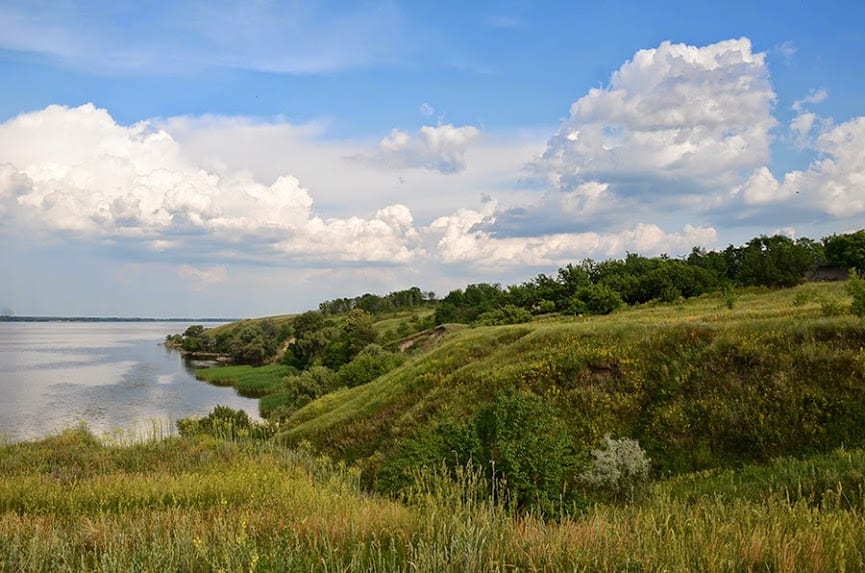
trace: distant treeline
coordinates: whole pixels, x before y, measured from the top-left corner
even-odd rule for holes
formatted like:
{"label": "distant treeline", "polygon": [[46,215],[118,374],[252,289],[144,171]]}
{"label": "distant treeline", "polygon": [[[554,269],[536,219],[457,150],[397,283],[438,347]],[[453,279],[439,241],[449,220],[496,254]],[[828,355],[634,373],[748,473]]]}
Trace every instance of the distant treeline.
{"label": "distant treeline", "polygon": [[319,304],[319,309],[322,314],[327,315],[345,314],[354,309],[363,310],[371,314],[375,314],[389,311],[411,309],[427,304],[433,304],[435,300],[435,293],[431,291],[425,292],[415,286],[405,290],[395,291],[383,296],[368,293],[351,298],[341,298],[325,301]]}
{"label": "distant treeline", "polygon": [[[352,361],[367,345],[382,342],[373,324],[381,315],[410,311],[416,312],[413,322],[403,322],[401,337],[439,324],[458,323],[481,325],[511,324],[529,321],[533,315],[551,313],[584,314],[606,314],[625,304],[632,305],[654,301],[671,302],[725,289],[760,286],[773,288],[790,287],[805,281],[808,273],[825,266],[838,267],[836,275],[845,277],[848,268],[865,269],[865,231],[830,236],[818,241],[805,238],[795,240],[781,235],[756,237],[740,247],[731,246],[719,251],[709,251],[696,247],[685,257],[627,255],[624,259],[612,259],[599,262],[589,259],[559,268],[554,276],[539,274],[534,279],[504,288],[499,284],[479,283],[452,291],[439,301],[434,293],[415,286],[382,296],[367,293],[357,297],[326,300],[318,308],[278,323],[270,319],[242,321],[233,328],[213,332],[196,325],[181,335],[170,335],[166,342],[189,352],[207,352],[229,356],[235,363],[258,365],[271,361],[284,349],[283,362],[302,370],[314,365],[323,365],[335,369]],[[420,308],[434,308],[434,315],[422,320],[416,314]]]}
{"label": "distant treeline", "polygon": [[451,292],[441,300],[436,310],[436,323],[454,322],[490,324],[525,321],[527,315],[553,312],[606,314],[623,304],[635,305],[652,301],[671,302],[737,286],[791,287],[805,281],[808,273],[825,266],[840,266],[844,277],[848,268],[865,269],[865,229],[852,233],[831,236],[818,241],[806,238],[795,240],[781,235],[756,237],[741,247],[730,246],[720,251],[709,251],[696,247],[684,258],[671,258],[665,255],[651,258],[629,253],[624,259],[613,259],[600,262],[589,259],[560,268],[555,276],[540,274],[531,280],[504,288],[497,284],[474,284]]}

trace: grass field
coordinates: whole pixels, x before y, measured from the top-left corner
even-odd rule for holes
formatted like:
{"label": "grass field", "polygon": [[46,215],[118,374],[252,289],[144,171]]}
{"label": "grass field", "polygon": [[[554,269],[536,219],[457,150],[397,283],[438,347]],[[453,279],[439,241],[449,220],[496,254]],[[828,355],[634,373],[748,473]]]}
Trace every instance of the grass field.
{"label": "grass field", "polygon": [[747,466],[737,472],[704,472],[655,483],[640,499],[628,504],[601,504],[555,521],[510,511],[505,501],[493,501],[480,475],[466,470],[451,481],[432,471],[417,475],[412,490],[401,503],[361,492],[356,470],[312,455],[266,443],[227,442],[208,438],[176,438],[119,446],[105,446],[80,429],[41,441],[0,447],[0,571],[732,571],[856,571],[865,568],[865,524],[862,501],[864,453],[860,450],[835,452],[802,460],[778,459],[770,466]]}
{"label": "grass field", "polygon": [[215,367],[196,370],[196,378],[218,386],[233,386],[240,395],[252,398],[257,398],[280,391],[283,387],[282,381],[285,377],[298,372],[294,367],[278,364],[257,367],[245,365]]}

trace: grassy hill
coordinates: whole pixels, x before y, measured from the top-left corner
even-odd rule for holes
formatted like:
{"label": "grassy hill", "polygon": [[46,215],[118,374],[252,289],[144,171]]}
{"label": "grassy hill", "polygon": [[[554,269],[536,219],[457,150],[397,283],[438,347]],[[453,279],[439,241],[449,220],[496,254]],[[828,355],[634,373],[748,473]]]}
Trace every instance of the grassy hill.
{"label": "grassy hill", "polygon": [[[801,455],[863,444],[865,431],[865,320],[839,313],[849,304],[842,284],[823,283],[782,290],[745,290],[732,302],[722,294],[708,295],[677,304],[644,305],[601,317],[564,317],[511,326],[469,328],[449,333],[436,346],[368,384],[327,394],[299,410],[283,424],[280,438],[289,445],[306,441],[327,454],[361,465],[367,482],[384,491],[398,491],[407,484],[413,468],[446,460],[491,459],[503,463],[532,465],[531,448],[559,448],[567,470],[553,486],[573,485],[604,435],[636,438],[652,460],[656,476],[763,461],[786,455]],[[508,436],[505,428],[489,429],[489,419],[511,412],[523,435]],[[515,453],[507,463],[502,448],[525,452],[524,460]],[[536,481],[541,477],[536,468],[525,477]]]}

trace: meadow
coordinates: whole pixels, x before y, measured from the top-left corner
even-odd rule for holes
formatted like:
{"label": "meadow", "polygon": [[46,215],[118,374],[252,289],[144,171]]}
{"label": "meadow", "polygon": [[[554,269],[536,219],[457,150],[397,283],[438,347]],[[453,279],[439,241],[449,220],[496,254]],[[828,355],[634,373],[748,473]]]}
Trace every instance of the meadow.
{"label": "meadow", "polygon": [[865,569],[865,529],[863,521],[863,450],[841,450],[804,459],[778,459],[769,466],[747,466],[738,471],[706,472],[657,481],[637,501],[594,505],[580,513],[553,520],[513,510],[505,499],[494,499],[480,472],[463,469],[452,479],[435,470],[417,474],[410,490],[400,501],[363,493],[356,470],[310,453],[263,442],[178,437],[107,446],[80,428],[37,442],[2,446],[0,461],[0,569],[7,571],[688,571],[853,571]]}

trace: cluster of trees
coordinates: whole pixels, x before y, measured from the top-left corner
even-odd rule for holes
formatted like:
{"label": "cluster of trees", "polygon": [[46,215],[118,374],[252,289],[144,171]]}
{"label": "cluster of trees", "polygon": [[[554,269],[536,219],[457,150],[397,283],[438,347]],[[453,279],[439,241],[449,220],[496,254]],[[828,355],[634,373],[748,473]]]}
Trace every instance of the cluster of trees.
{"label": "cluster of trees", "polygon": [[437,306],[435,317],[437,323],[455,322],[489,324],[525,321],[533,314],[553,312],[606,314],[623,304],[640,304],[655,300],[670,302],[733,286],[789,287],[803,282],[807,273],[818,266],[829,265],[865,269],[865,231],[827,237],[820,242],[805,238],[796,240],[780,235],[758,237],[739,247],[730,246],[720,251],[707,251],[696,247],[686,258],[676,259],[664,256],[650,258],[630,253],[623,259],[613,259],[599,262],[589,259],[560,268],[555,276],[540,274],[530,281],[504,288],[497,284],[475,284],[450,292]]}
{"label": "cluster of trees", "polygon": [[373,324],[373,317],[369,312],[357,308],[350,310],[340,322],[327,318],[321,311],[308,311],[296,317],[293,323],[293,341],[289,346],[282,361],[302,370],[314,365],[322,365],[335,370],[353,360],[363,349],[377,341],[378,336]]}
{"label": "cluster of trees", "polygon": [[381,296],[367,293],[353,298],[341,298],[325,301],[319,304],[319,311],[326,316],[345,314],[356,309],[362,310],[372,314],[400,310],[411,310],[423,305],[434,304],[435,300],[435,293],[431,291],[426,292],[415,286],[408,289],[392,292],[385,296]]}
{"label": "cluster of trees", "polygon": [[861,230],[856,232],[839,235],[834,235],[823,239],[824,255],[827,263],[846,267],[852,269],[856,269],[860,277],[865,275],[865,230]]}
{"label": "cluster of trees", "polygon": [[234,363],[257,366],[264,364],[273,357],[291,334],[291,328],[286,325],[281,327],[269,319],[252,321],[242,321],[235,329],[216,331],[205,328],[201,325],[192,325],[182,334],[168,335],[165,343],[191,353],[228,355]]}

